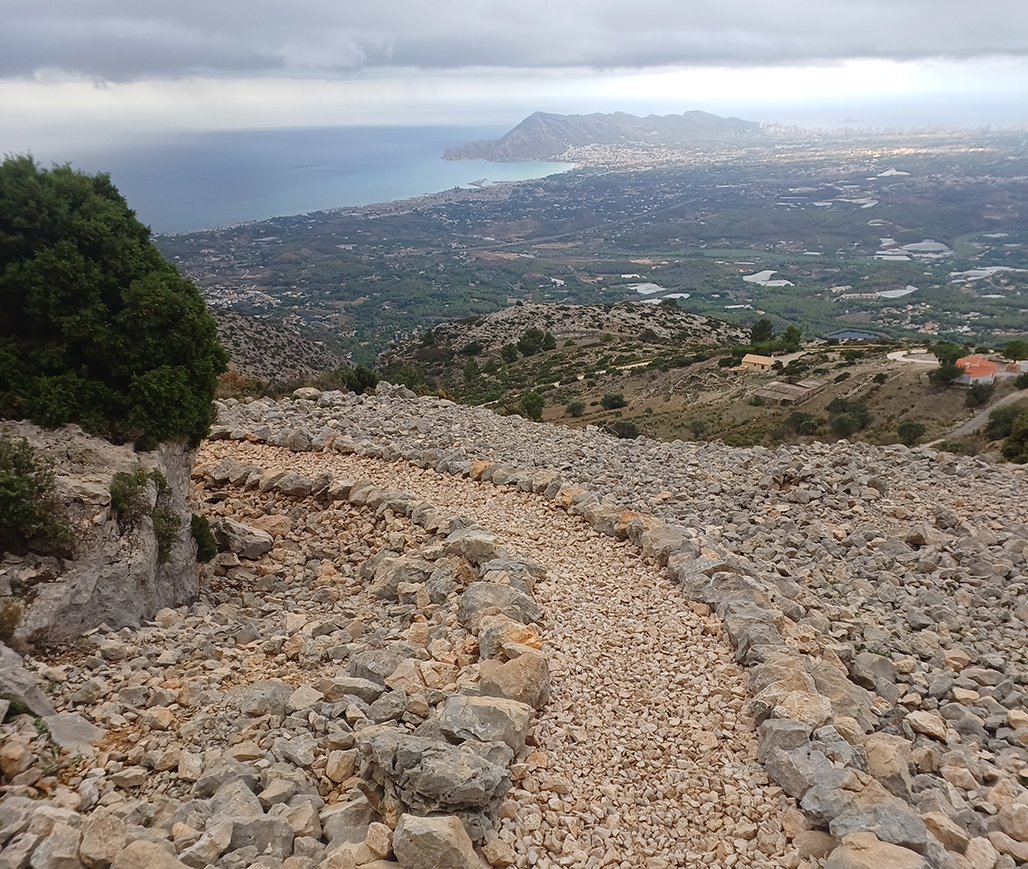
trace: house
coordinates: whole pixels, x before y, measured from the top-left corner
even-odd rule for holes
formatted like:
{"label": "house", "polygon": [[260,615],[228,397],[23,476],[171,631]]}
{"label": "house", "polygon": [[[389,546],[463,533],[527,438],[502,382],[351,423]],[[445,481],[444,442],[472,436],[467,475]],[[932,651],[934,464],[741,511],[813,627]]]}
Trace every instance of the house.
{"label": "house", "polygon": [[751,369],[759,371],[766,371],[770,370],[775,360],[771,357],[748,353],[744,356],[741,363],[742,369]]}
{"label": "house", "polygon": [[990,361],[979,353],[956,360],[956,366],[965,372],[953,382],[969,386],[973,384],[993,384],[999,367],[996,363]]}

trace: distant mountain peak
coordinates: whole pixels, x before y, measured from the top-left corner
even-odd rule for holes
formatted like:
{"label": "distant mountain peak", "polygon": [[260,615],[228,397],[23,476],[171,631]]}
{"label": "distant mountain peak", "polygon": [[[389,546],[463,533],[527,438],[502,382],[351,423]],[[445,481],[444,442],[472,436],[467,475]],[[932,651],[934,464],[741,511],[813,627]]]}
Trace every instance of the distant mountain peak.
{"label": "distant mountain peak", "polygon": [[682,114],[637,116],[622,112],[608,114],[566,115],[538,112],[532,114],[498,140],[483,140],[448,149],[443,155],[446,160],[481,159],[503,162],[553,159],[566,151],[568,147],[596,144],[624,144],[631,141],[669,145],[694,143],[700,141],[720,140],[753,134],[759,131],[760,124],[733,117],[725,118],[695,109]]}

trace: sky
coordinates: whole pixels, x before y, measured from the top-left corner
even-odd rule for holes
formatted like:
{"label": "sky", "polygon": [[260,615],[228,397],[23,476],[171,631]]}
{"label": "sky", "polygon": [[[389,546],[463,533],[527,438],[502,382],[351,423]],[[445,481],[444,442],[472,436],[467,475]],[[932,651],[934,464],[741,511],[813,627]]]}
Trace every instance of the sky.
{"label": "sky", "polygon": [[72,139],[79,143],[168,131],[352,125],[513,125],[532,111],[667,113],[698,109],[760,121],[817,126],[1028,125],[1028,4],[1023,0],[668,0],[296,0],[0,0],[0,151],[10,151]]}

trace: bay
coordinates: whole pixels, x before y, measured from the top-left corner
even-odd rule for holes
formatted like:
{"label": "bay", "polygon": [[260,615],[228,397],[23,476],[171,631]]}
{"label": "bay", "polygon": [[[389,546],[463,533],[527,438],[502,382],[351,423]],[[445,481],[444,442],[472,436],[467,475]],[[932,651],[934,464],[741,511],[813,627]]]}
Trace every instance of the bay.
{"label": "bay", "polygon": [[222,132],[178,133],[100,149],[34,154],[40,164],[65,163],[88,173],[106,172],[141,220],[156,233],[179,233],[270,218],[403,199],[481,182],[521,181],[570,169],[568,164],[536,162],[514,163],[441,160],[445,148],[484,138],[499,138],[505,129],[468,127],[325,127],[305,129],[274,129]]}

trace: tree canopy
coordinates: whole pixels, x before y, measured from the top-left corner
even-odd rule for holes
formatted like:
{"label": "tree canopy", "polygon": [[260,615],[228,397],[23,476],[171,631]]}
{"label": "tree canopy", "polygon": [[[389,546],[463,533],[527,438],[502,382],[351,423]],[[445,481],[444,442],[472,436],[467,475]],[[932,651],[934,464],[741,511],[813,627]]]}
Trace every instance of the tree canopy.
{"label": "tree canopy", "polygon": [[184,438],[196,442],[208,433],[217,375],[225,370],[228,356],[218,341],[215,324],[198,289],[165,260],[150,239],[150,229],[140,222],[105,173],[90,176],[65,166],[42,170],[30,156],[7,157],[0,166],[0,416],[29,418],[48,427],[77,421],[84,429],[119,442],[132,441],[147,449],[162,440]]}

